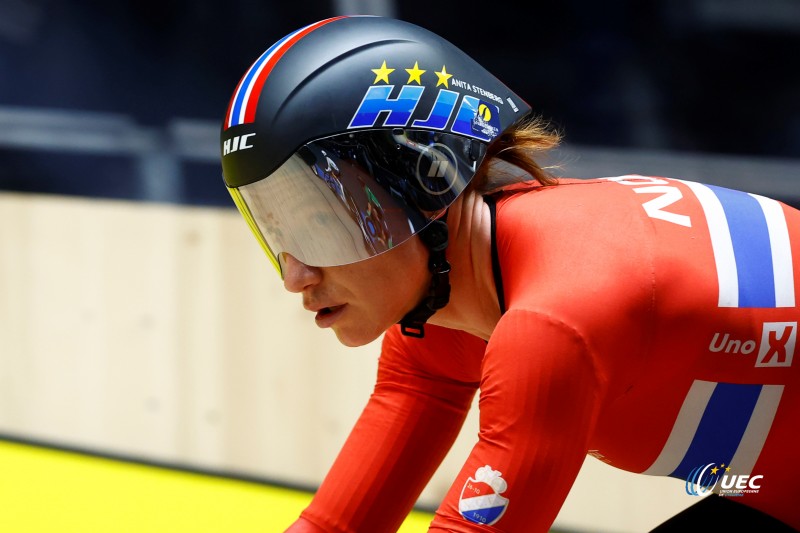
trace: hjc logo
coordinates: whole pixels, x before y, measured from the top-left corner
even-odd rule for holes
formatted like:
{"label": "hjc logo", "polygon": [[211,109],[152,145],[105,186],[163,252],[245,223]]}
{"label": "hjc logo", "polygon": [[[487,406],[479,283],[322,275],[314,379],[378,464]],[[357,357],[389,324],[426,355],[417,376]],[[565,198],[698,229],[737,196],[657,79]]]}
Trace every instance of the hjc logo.
{"label": "hjc logo", "polygon": [[247,134],[239,135],[227,140],[223,142],[223,156],[233,152],[248,149],[253,147],[253,145],[249,143],[249,138],[255,136],[255,133],[249,133]]}
{"label": "hjc logo", "polygon": [[759,343],[751,339],[735,339],[728,333],[715,333],[709,345],[710,352],[720,352],[746,355],[752,353],[759,347],[755,367],[790,367],[792,364],[797,335],[797,322],[764,322],[762,330],[762,335]]}
{"label": "hjc logo", "polygon": [[[390,97],[394,85],[373,85],[368,88],[358,108],[351,119],[348,129],[374,127],[381,113],[387,113],[382,125],[386,127],[404,127],[408,126],[442,131],[447,125],[456,109],[460,94],[450,90],[440,89],[432,108],[426,118],[411,119],[426,88],[421,86],[404,85],[395,99]],[[490,140],[500,132],[499,108],[470,95],[463,95],[451,127],[450,131],[485,141]]]}

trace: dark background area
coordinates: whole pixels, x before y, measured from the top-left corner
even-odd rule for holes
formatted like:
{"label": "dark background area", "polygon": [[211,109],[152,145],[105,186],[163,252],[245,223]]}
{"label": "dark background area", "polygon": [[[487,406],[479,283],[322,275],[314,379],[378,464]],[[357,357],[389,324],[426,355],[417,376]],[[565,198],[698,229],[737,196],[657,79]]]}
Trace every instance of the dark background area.
{"label": "dark background area", "polygon": [[[793,159],[800,159],[800,2],[789,0],[681,0],[597,2],[570,0],[560,2],[488,3],[475,7],[463,1],[387,1],[395,16],[423,26],[447,38],[475,58],[562,129],[570,145]],[[341,13],[344,3],[318,0],[306,2],[198,1],[0,0],[0,108],[28,108],[122,114],[144,127],[163,128],[176,117],[219,122],[237,82],[250,64],[272,43],[290,31],[314,21]],[[0,145],[0,189],[132,197],[145,194],[136,183],[140,171],[128,156],[71,153]],[[219,175],[218,163],[189,164],[178,188],[189,202],[199,203],[229,202]]]}

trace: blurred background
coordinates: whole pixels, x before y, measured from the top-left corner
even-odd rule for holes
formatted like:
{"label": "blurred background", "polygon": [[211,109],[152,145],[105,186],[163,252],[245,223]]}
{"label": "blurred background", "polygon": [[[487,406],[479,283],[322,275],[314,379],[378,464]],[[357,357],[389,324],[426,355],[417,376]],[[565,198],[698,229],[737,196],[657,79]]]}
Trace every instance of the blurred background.
{"label": "blurred background", "polygon": [[[393,16],[417,23],[449,39],[493,72],[565,133],[566,143],[558,152],[564,176],[595,177],[637,173],[693,179],[769,195],[800,208],[800,73],[796,58],[800,45],[800,4],[794,0],[705,0],[514,2],[477,5],[454,1],[184,1],[0,0],[0,441],[68,450],[310,492],[318,484],[370,393],[378,345],[346,351],[312,324],[296,298],[288,296],[233,206],[221,180],[217,145],[220,119],[242,74],[268,46],[294,29],[328,16],[357,13]],[[590,459],[556,524],[563,531],[642,531],[689,504],[678,481],[631,478]],[[475,438],[476,420],[471,416],[461,438],[420,500],[421,511],[434,509]],[[42,486],[56,482],[45,472],[16,480]],[[0,495],[25,494],[0,479]],[[253,514],[252,530],[265,530]]]}
{"label": "blurred background", "polygon": [[[277,38],[309,22],[340,13],[369,13],[395,16],[423,25],[456,43],[529,101],[537,111],[564,129],[568,145],[608,149],[674,151],[682,154],[782,159],[800,158],[800,71],[795,64],[800,42],[800,4],[792,0],[685,0],[601,3],[578,0],[468,7],[456,1],[318,0],[301,3],[239,0],[191,2],[185,1],[0,0],[0,156],[0,184],[4,189],[174,201],[220,206],[231,203],[220,186],[215,144],[217,124],[238,81],[249,65]],[[636,172],[635,164],[620,162],[620,166]],[[750,183],[758,183],[760,175],[750,174]],[[573,173],[592,172],[583,165]],[[680,174],[681,167],[664,170]]]}

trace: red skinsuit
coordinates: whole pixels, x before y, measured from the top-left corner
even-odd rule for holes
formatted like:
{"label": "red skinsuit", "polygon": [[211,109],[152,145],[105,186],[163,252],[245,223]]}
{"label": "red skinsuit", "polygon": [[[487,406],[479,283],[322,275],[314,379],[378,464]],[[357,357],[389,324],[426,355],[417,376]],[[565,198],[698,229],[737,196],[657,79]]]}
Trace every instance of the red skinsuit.
{"label": "red skinsuit", "polygon": [[403,337],[396,327],[385,334],[375,392],[312,503],[289,532],[395,532],[455,439],[476,391],[480,391],[480,431],[478,440],[436,514],[430,531],[547,532],[574,482],[587,453],[626,471],[676,477],[675,491],[739,493],[735,500],[763,510],[799,529],[797,431],[800,420],[800,356],[796,357],[800,268],[800,212],[781,203],[736,191],[663,178],[629,176],[594,180],[563,180],[555,187],[516,185],[496,195],[496,248],[506,308],[488,343],[469,334],[428,325],[424,340]]}

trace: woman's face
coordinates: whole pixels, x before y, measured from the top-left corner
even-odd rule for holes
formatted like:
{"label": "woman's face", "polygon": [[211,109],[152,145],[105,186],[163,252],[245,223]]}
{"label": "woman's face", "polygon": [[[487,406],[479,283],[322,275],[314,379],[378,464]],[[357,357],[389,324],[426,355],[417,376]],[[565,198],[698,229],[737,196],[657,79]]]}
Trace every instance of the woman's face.
{"label": "woman's face", "polygon": [[282,261],[285,289],[291,292],[302,294],[304,308],[315,313],[315,321],[319,327],[332,329],[341,343],[347,346],[361,346],[373,341],[394,324],[419,303],[428,290],[430,275],[427,266],[428,251],[416,236],[391,250],[363,261],[336,267],[315,267],[304,264],[288,254],[283,254]]}

